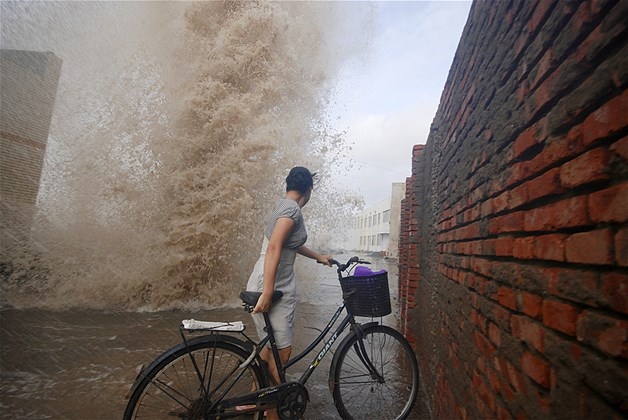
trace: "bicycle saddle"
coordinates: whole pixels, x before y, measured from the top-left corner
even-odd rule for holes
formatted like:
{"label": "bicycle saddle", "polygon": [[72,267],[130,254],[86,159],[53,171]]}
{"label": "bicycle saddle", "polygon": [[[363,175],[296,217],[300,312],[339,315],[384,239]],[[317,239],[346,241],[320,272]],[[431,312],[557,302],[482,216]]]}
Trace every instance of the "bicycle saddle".
{"label": "bicycle saddle", "polygon": [[[242,291],[239,296],[242,301],[248,305],[254,307],[257,303],[258,300],[262,293],[260,292],[246,291]],[[280,299],[284,294],[280,291],[274,291],[272,297],[272,301],[273,303]]]}

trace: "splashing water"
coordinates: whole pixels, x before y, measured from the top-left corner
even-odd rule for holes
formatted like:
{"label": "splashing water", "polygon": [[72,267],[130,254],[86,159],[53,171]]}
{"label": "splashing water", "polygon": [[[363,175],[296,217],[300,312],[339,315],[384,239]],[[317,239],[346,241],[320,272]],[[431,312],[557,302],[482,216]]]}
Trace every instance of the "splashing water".
{"label": "splashing water", "polygon": [[305,210],[312,238],[319,238],[317,245],[338,233],[323,232],[320,226],[341,226],[358,202],[350,195],[323,193],[335,189],[329,174],[339,163],[346,140],[332,128],[326,109],[335,95],[334,78],[342,66],[366,51],[369,13],[353,3],[233,2],[2,2],[2,48],[51,51],[63,60],[31,242],[2,252],[4,304],[20,307],[143,309],[220,306],[233,303],[257,257],[264,215],[283,192],[283,179],[292,165],[303,165],[321,173],[320,191]]}

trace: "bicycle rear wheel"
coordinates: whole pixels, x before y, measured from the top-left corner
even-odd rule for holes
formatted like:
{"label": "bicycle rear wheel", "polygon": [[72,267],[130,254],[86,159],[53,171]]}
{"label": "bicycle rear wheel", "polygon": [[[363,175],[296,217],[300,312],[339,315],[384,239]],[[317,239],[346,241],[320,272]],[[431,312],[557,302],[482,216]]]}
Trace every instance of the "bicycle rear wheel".
{"label": "bicycle rear wheel", "polygon": [[[419,372],[415,354],[406,339],[397,331],[387,326],[373,325],[364,329],[362,340],[356,335],[351,336],[340,346],[332,363],[330,385],[337,410],[344,419],[405,419],[410,415],[418,394],[419,382]],[[368,366],[367,357],[375,369],[374,373]]]}
{"label": "bicycle rear wheel", "polygon": [[[267,386],[266,376],[256,363],[252,363],[243,370],[238,368],[249,356],[236,338],[221,336],[202,336],[176,346],[165,352],[158,358],[138,377],[124,414],[124,419],[204,419],[208,415],[207,411],[216,400],[244,395]],[[257,412],[239,416],[235,412],[225,416],[233,418],[262,419],[264,414]]]}

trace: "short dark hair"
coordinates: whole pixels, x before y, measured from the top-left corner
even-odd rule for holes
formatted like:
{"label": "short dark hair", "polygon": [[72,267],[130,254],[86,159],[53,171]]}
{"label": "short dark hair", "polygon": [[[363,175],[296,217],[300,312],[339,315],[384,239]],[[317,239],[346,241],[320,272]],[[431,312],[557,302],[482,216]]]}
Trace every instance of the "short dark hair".
{"label": "short dark hair", "polygon": [[305,194],[311,188],[313,188],[314,180],[316,173],[311,173],[306,167],[297,166],[292,168],[286,178],[286,191],[296,190],[302,194]]}

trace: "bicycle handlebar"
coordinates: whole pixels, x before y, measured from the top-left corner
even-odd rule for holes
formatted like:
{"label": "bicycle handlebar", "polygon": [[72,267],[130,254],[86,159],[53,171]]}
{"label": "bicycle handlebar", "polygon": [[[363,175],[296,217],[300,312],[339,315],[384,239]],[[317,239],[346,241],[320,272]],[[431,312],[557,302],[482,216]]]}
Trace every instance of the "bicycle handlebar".
{"label": "bicycle handlebar", "polygon": [[339,268],[337,270],[338,274],[340,274],[345,271],[353,265],[356,264],[370,264],[370,262],[368,261],[362,260],[360,259],[356,256],[354,256],[349,259],[346,264],[341,264],[341,263],[334,259],[330,260],[331,265],[335,265]]}

